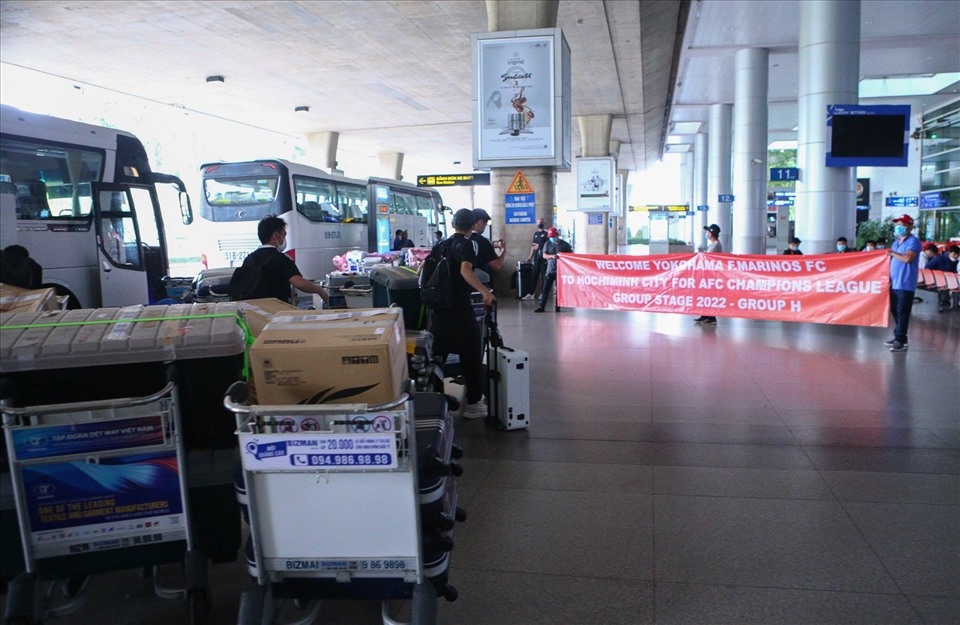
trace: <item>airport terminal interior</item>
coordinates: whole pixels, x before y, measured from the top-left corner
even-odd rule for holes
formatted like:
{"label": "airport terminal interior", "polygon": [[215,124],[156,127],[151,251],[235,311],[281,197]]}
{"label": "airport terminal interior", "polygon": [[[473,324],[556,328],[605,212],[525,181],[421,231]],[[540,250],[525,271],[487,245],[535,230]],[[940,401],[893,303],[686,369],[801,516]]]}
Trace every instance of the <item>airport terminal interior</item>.
{"label": "airport terminal interior", "polygon": [[[960,432],[958,428],[960,340],[960,314],[937,312],[935,297],[919,291],[922,302],[915,305],[908,353],[891,353],[884,345],[887,329],[720,318],[716,326],[699,326],[682,315],[568,309],[533,315],[534,302],[505,298],[499,304],[499,324],[506,344],[530,352],[532,427],[508,432],[491,430],[480,420],[455,420],[457,441],[464,451],[457,498],[469,517],[455,529],[449,581],[460,594],[455,603],[439,599],[437,623],[450,625],[723,624],[778,625],[945,625],[960,622],[960,487]],[[91,579],[88,606],[58,621],[78,625],[164,625],[186,622],[184,602],[155,597],[150,581],[129,570]],[[241,593],[250,583],[242,560],[211,567],[212,625],[236,624]],[[381,623],[377,601],[329,601],[321,605],[317,624]],[[161,568],[160,577],[174,584],[180,575],[176,566]],[[305,614],[290,603],[281,616],[289,623]],[[397,604],[393,613],[401,620],[409,606]]]}

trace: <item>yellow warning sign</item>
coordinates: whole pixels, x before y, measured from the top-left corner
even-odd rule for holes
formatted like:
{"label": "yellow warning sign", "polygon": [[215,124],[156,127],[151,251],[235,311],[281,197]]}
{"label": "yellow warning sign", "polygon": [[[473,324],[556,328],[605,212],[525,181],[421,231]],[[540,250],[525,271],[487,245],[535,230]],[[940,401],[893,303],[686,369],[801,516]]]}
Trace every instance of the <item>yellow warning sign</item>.
{"label": "yellow warning sign", "polygon": [[507,193],[515,194],[518,193],[529,193],[533,191],[531,186],[521,170],[518,170],[507,190]]}

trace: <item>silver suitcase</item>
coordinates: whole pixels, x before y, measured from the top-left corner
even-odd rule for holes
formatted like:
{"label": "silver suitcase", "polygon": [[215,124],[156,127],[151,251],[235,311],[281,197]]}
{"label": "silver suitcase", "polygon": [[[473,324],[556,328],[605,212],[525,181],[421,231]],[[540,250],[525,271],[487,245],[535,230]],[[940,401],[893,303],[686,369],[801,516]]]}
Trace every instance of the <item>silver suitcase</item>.
{"label": "silver suitcase", "polygon": [[529,355],[526,351],[505,347],[492,348],[487,356],[492,356],[488,371],[490,379],[491,391],[488,399],[491,416],[496,419],[501,429],[510,430],[528,428],[530,421],[530,390]]}

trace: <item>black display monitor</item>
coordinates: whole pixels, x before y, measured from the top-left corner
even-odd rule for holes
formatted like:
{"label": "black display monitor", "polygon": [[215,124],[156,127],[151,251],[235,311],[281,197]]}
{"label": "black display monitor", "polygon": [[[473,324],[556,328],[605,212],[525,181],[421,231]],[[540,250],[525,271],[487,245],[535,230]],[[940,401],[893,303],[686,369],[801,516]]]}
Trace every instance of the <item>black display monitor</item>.
{"label": "black display monitor", "polygon": [[864,166],[887,167],[906,167],[908,163],[910,109],[909,105],[829,105],[827,109],[827,136],[826,167],[851,167]]}

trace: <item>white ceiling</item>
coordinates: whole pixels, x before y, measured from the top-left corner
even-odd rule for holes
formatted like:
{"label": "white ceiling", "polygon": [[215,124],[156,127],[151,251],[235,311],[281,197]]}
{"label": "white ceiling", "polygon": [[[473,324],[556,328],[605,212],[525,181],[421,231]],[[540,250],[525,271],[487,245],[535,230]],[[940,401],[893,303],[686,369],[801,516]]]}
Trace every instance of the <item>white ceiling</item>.
{"label": "white ceiling", "polygon": [[[403,152],[406,180],[420,173],[454,173],[471,170],[470,35],[488,30],[485,0],[337,1],[5,1],[0,6],[0,62],[295,136],[318,131],[339,131],[339,150],[368,155],[375,162],[377,152]],[[770,139],[796,137],[797,1],[723,0],[559,0],[558,21],[572,49],[573,115],[613,114],[612,140],[621,142],[619,169],[642,170],[659,160],[668,122],[705,121],[710,103],[733,101],[733,59],[736,49],[758,46],[770,48]],[[960,3],[955,0],[863,0],[861,74],[868,76],[960,71]],[[579,153],[579,130],[575,119],[572,126],[574,156]],[[223,85],[207,84],[206,76],[223,75]],[[310,106],[309,113],[294,113],[297,106]]]}

